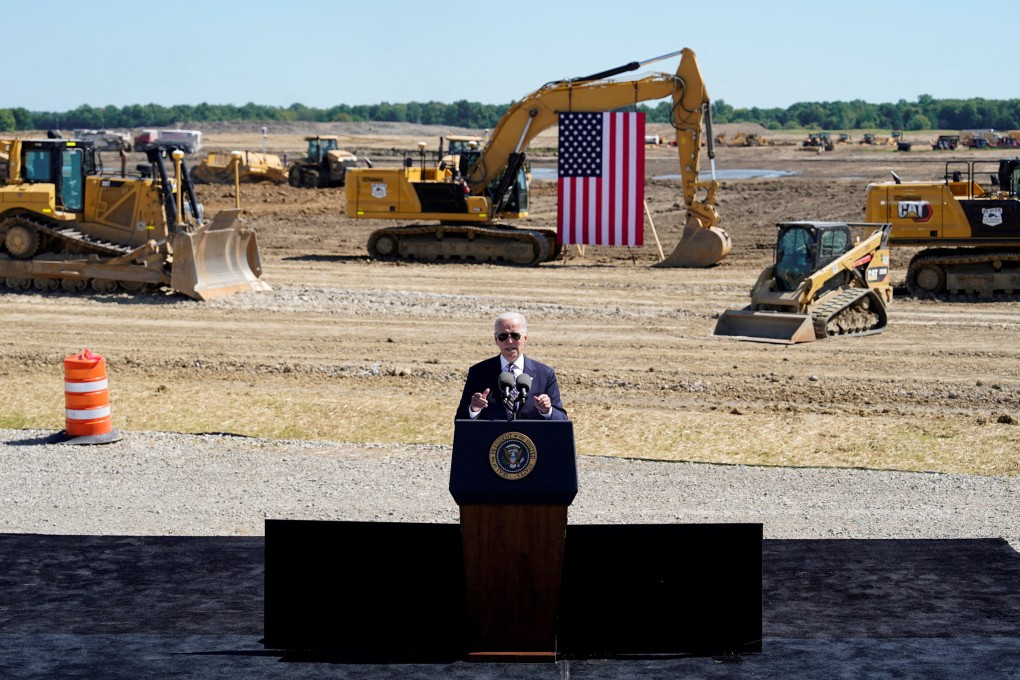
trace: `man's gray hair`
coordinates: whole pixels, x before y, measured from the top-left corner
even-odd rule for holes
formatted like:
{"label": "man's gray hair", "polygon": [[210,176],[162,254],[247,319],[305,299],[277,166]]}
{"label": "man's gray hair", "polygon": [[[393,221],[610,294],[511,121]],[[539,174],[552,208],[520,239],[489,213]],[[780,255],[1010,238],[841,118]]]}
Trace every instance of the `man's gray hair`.
{"label": "man's gray hair", "polygon": [[508,321],[515,322],[520,325],[521,331],[526,334],[527,330],[527,322],[525,318],[522,314],[515,312],[507,312],[499,315],[494,321],[494,332],[498,332],[500,321]]}

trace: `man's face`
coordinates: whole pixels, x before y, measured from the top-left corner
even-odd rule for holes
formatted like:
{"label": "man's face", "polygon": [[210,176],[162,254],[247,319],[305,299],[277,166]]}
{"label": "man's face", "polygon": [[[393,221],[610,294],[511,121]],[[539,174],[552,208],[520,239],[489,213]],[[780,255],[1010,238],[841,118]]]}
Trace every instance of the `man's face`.
{"label": "man's face", "polygon": [[[527,339],[527,335],[524,331],[519,321],[511,320],[500,320],[495,327],[495,341],[504,360],[509,363],[516,361],[523,353]],[[505,340],[501,340],[500,337],[505,335]],[[513,338],[515,334],[519,337],[517,339]]]}

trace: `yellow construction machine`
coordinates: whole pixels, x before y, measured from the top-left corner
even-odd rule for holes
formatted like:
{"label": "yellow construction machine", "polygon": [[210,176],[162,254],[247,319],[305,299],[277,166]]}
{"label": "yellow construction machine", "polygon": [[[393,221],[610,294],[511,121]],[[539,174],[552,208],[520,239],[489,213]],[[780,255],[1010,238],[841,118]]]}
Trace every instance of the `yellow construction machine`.
{"label": "yellow construction machine", "polygon": [[[718,181],[699,179],[702,130],[706,127],[709,158],[714,158],[709,101],[693,50],[685,50],[584,77],[550,82],[509,107],[479,151],[463,150],[456,165],[440,163],[437,168],[408,159],[403,168],[350,168],[346,187],[347,215],[354,218],[436,222],[378,229],[369,237],[368,250],[372,257],[387,259],[502,261],[532,266],[556,258],[560,249],[554,230],[516,228],[504,221],[527,212],[525,149],[538,134],[558,123],[560,112],[606,112],[650,100],[673,97],[672,117],[680,163],[682,191],[688,220],[678,246],[659,266],[703,267],[716,264],[728,254],[732,245],[726,232],[716,226],[720,220],[716,210]],[[676,74],[656,73],[633,80],[613,81],[612,77],[676,55],[682,55]]]}
{"label": "yellow construction machine", "polygon": [[288,172],[288,182],[292,187],[303,188],[341,187],[345,184],[348,171],[358,166],[358,159],[354,154],[339,148],[339,137],[330,135],[317,135],[304,138],[307,144],[306,157],[290,165]]}
{"label": "yellow construction machine", "polygon": [[904,182],[893,172],[893,181],[868,184],[865,220],[892,222],[890,247],[921,248],[911,257],[905,282],[912,296],[919,297],[987,298],[998,295],[1013,296],[1020,293],[1020,157],[986,161],[949,161],[941,180]]}
{"label": "yellow construction machine", "polygon": [[[130,177],[122,166],[120,174],[105,174],[92,143],[65,139],[0,139],[0,230],[0,278],[10,290],[60,290],[71,292],[153,291],[165,288],[202,301],[238,292],[270,289],[261,279],[261,263],[255,233],[237,222],[238,210],[223,210],[207,225],[183,160],[183,152],[154,144],[146,149],[145,173]],[[174,176],[167,175],[166,160],[173,162]]]}
{"label": "yellow construction machine", "polygon": [[888,242],[891,224],[795,221],[779,223],[774,263],[762,272],[751,291],[751,305],[742,310],[727,310],[719,318],[713,335],[745,340],[789,344],[813,341],[817,339],[875,334],[883,331],[887,324],[887,305],[893,300],[890,280]]}
{"label": "yellow construction machine", "polygon": [[237,172],[237,179],[242,182],[254,182],[267,181],[279,184],[288,183],[288,171],[280,157],[273,154],[245,151],[236,151],[231,153],[211,152],[197,165],[191,171],[192,180],[197,183],[233,183]]}

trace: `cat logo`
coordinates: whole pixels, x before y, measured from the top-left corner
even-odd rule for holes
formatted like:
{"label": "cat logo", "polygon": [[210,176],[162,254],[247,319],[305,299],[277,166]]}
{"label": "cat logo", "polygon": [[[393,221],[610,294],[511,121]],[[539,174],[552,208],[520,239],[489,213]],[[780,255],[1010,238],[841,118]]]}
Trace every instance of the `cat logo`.
{"label": "cat logo", "polygon": [[930,220],[933,215],[933,209],[931,205],[928,201],[901,201],[897,203],[897,215],[899,219],[908,219],[917,222],[926,222]]}
{"label": "cat logo", "polygon": [[993,227],[1000,226],[1003,222],[1002,207],[996,207],[994,208],[982,208],[982,223],[987,226]]}
{"label": "cat logo", "polygon": [[878,268],[869,268],[866,273],[866,280],[870,283],[888,280],[889,275],[889,271],[888,267],[880,267]]}

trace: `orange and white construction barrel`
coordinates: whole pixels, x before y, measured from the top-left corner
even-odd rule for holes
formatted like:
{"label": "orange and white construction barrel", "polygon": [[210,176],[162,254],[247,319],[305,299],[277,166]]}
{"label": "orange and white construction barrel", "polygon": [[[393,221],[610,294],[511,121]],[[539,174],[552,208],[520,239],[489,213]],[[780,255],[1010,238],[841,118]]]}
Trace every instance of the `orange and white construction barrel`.
{"label": "orange and white construction barrel", "polygon": [[108,443],[122,438],[121,433],[112,427],[112,415],[105,358],[85,348],[81,354],[69,356],[64,361],[65,423],[65,434],[69,443],[91,444]]}

